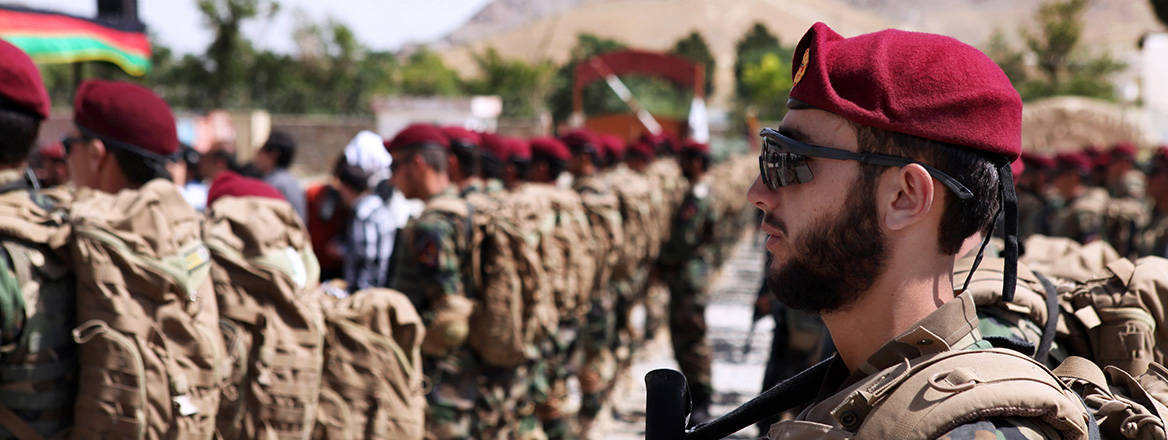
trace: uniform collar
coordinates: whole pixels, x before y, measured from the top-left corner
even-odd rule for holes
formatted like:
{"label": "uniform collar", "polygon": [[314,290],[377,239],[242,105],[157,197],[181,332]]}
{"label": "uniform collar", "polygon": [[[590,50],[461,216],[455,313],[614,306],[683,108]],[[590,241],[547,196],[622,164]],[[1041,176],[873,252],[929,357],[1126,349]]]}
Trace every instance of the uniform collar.
{"label": "uniform collar", "polygon": [[24,180],[26,177],[26,173],[25,168],[16,168],[12,169],[0,170],[0,185],[6,185],[13,182]]}
{"label": "uniform collar", "polygon": [[868,358],[866,362],[853,372],[849,373],[842,361],[837,356],[825,377],[817,401],[822,401],[840,390],[882,370],[895,366],[907,360],[935,353],[968,348],[982,339],[978,327],[976,306],[971,293],[966,292],[947,302],[894,339],[886,343]]}

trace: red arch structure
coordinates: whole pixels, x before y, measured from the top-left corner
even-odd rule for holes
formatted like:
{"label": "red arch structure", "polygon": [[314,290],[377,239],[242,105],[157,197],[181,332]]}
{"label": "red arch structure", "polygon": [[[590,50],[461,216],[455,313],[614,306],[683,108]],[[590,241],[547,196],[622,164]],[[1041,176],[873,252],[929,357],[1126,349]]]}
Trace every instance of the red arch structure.
{"label": "red arch structure", "polygon": [[621,75],[630,73],[661,77],[681,86],[692,88],[696,97],[704,98],[704,90],[705,74],[703,65],[678,56],[633,49],[601,54],[578,63],[574,70],[573,107],[574,112],[582,112],[582,99],[581,92],[584,86],[603,79],[610,74]]}

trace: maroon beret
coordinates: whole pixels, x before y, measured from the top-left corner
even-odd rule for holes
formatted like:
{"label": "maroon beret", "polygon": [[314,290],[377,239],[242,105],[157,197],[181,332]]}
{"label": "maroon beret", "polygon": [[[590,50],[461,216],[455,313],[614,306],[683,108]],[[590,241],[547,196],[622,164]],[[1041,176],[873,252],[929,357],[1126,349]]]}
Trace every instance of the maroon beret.
{"label": "maroon beret", "polygon": [[480,134],[459,126],[447,126],[441,128],[441,129],[447,137],[452,145],[458,143],[471,147],[476,148],[480,147],[482,142]]}
{"label": "maroon beret", "polygon": [[503,137],[493,133],[481,133],[481,145],[483,150],[501,160],[505,160],[509,157],[510,153]]}
{"label": "maroon beret", "polygon": [[534,138],[530,140],[530,146],[533,154],[539,154],[555,158],[561,160],[566,161],[571,158],[571,153],[565,143],[556,138],[546,137]]}
{"label": "maroon beret", "polygon": [[158,155],[169,156],[178,151],[179,147],[174,116],[169,105],[152,91],[136,84],[117,81],[87,80],[80,85],[77,91],[74,106],[74,122],[81,128],[106,140],[117,141]]}
{"label": "maroon beret", "polygon": [[1127,142],[1121,142],[1114,145],[1110,150],[1108,155],[1114,158],[1117,157],[1122,157],[1130,159],[1134,159],[1137,153],[1137,149],[1134,144]]}
{"label": "maroon beret", "polygon": [[570,152],[586,152],[589,150],[599,154],[603,154],[604,146],[599,138],[594,134],[586,129],[577,129],[568,132],[560,136],[559,139],[568,148]]}
{"label": "maroon beret", "polygon": [[530,143],[526,139],[508,137],[503,139],[508,153],[507,158],[509,160],[529,161],[531,158],[531,153],[532,151]]}
{"label": "maroon beret", "polygon": [[1011,172],[1015,182],[1016,182],[1026,169],[1025,161],[1021,160],[1016,160],[1010,163]]}
{"label": "maroon beret", "polygon": [[0,40],[0,105],[35,116],[41,120],[48,119],[50,112],[50,101],[39,71],[28,55],[20,49],[6,41]]}
{"label": "maroon beret", "polygon": [[65,160],[66,158],[63,146],[61,142],[52,142],[41,146],[38,151],[41,157],[46,159],[61,160]]}
{"label": "maroon beret", "polygon": [[647,159],[653,158],[655,154],[653,145],[643,140],[638,140],[638,141],[629,145],[627,149],[629,155],[635,155]]}
{"label": "maroon beret", "polygon": [[1059,153],[1055,158],[1055,162],[1058,170],[1063,171],[1076,171],[1085,174],[1090,172],[1092,168],[1092,161],[1085,153],[1078,152]]}
{"label": "maroon beret", "polygon": [[427,144],[439,146],[447,150],[451,149],[448,137],[442,130],[435,126],[427,124],[414,123],[408,126],[390,140],[383,143],[389,152],[396,149],[406,147],[421,146]]}
{"label": "maroon beret", "polygon": [[708,145],[704,143],[697,142],[692,140],[688,140],[682,144],[680,151],[681,153],[690,152],[694,152],[702,155],[709,156],[710,154],[710,150]]}
{"label": "maroon beret", "polygon": [[801,40],[794,53],[793,85],[789,97],[816,108],[833,113],[855,123],[1002,155],[1012,160],[1021,153],[1021,123],[1022,103],[1019,95],[998,65],[977,49],[952,38],[934,34],[887,30],[845,39],[823,23],[815,23]]}
{"label": "maroon beret", "polygon": [[239,197],[251,196],[285,200],[284,196],[275,188],[260,180],[245,177],[230,171],[223,171],[215,178],[208,189],[207,206],[211,205],[216,199],[226,196]]}
{"label": "maroon beret", "polygon": [[599,137],[605,149],[605,155],[611,160],[618,161],[624,157],[625,151],[625,142],[621,137],[611,134],[600,134]]}
{"label": "maroon beret", "polygon": [[1052,157],[1035,153],[1023,152],[1020,158],[1022,162],[1025,162],[1025,167],[1028,169],[1039,170],[1050,169],[1054,169],[1056,165],[1055,161]]}

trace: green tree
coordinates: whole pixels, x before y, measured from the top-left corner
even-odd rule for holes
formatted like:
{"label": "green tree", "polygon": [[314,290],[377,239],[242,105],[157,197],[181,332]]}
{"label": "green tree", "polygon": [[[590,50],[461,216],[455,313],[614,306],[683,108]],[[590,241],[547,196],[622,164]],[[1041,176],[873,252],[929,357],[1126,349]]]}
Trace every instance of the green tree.
{"label": "green tree", "polygon": [[769,32],[766,26],[761,23],[755,23],[751,28],[736,45],[736,58],[734,67],[735,81],[735,94],[739,97],[749,97],[753,92],[746,87],[742,81],[743,74],[747,66],[757,64],[767,53],[777,55],[779,59],[788,62],[792,57],[793,49],[783,47],[775,36]]}
{"label": "green tree", "polygon": [[520,60],[506,60],[493,48],[489,48],[485,52],[475,55],[476,63],[482,73],[481,78],[467,83],[467,91],[474,94],[499,95],[503,102],[502,116],[507,117],[517,117],[528,118],[536,116],[546,110],[546,100],[550,90],[552,77],[555,71],[554,67],[548,63],[529,64]]}
{"label": "green tree", "polygon": [[[792,80],[791,65],[783,60],[775,53],[764,54],[757,63],[744,66],[741,83],[752,93],[745,98],[745,103],[760,110],[760,117],[765,120],[780,119],[785,112],[786,106],[781,104],[792,87]],[[764,111],[764,109],[777,113],[772,114]]]}
{"label": "green tree", "polygon": [[244,22],[262,15],[270,17],[278,11],[279,4],[271,0],[198,0],[198,7],[204,21],[214,33],[214,37],[206,51],[209,76],[204,89],[211,95],[211,105],[236,107],[247,105],[238,98],[246,95],[240,92],[246,82],[248,67],[254,54],[254,47],[242,34],[241,28]]}
{"label": "green tree", "polygon": [[[1084,11],[1088,5],[1087,0],[1047,0],[1040,4],[1035,16],[1035,31],[1021,30],[1021,35],[1026,44],[1024,50],[1016,50],[1010,47],[1001,33],[997,31],[986,46],[986,53],[997,62],[1009,78],[1024,101],[1058,95],[1074,95],[1113,100],[1117,97],[1110,77],[1126,68],[1126,64],[1113,58],[1109,54],[1095,55],[1089,54],[1079,47],[1078,43],[1082,35]],[[1033,66],[1027,66],[1026,59],[1036,60]]]}
{"label": "green tree", "polygon": [[424,47],[422,47],[409,56],[400,70],[400,92],[407,95],[428,96],[432,95],[447,96],[456,95],[462,92],[462,83],[456,72],[448,68],[437,54]]}
{"label": "green tree", "polygon": [[711,95],[713,88],[713,80],[715,65],[715,60],[705,40],[699,32],[694,31],[684,38],[678,41],[669,52],[689,59],[704,66],[705,77],[704,78],[704,88],[706,96]]}
{"label": "green tree", "polygon": [[[552,92],[548,103],[555,121],[566,121],[572,112],[574,72],[577,64],[581,61],[602,53],[623,49],[625,45],[619,41],[603,38],[590,34],[581,34],[576,37],[578,41],[571,51],[570,60],[558,69],[553,79]],[[583,104],[586,109],[593,109],[613,107],[605,104],[607,98],[606,94],[612,94],[606,89],[602,90],[595,87],[587,87],[582,92]]]}

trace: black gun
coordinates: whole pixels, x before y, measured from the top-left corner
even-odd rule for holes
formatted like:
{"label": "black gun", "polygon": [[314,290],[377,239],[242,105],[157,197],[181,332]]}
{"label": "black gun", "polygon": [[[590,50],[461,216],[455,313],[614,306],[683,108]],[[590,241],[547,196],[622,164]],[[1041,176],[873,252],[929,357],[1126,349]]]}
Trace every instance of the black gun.
{"label": "black gun", "polygon": [[649,372],[645,377],[647,389],[646,416],[646,440],[682,439],[687,440],[710,440],[724,438],[770,416],[789,410],[812,399],[820,386],[830,362],[834,360],[834,355],[767,390],[729,413],[689,430],[685,429],[685,422],[691,409],[685,376],[674,370],[660,369]]}

